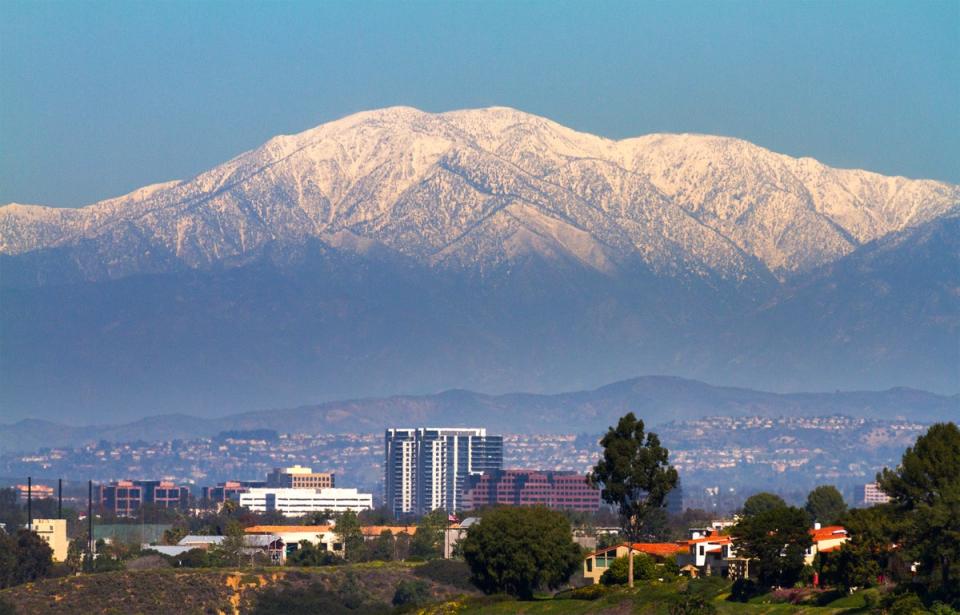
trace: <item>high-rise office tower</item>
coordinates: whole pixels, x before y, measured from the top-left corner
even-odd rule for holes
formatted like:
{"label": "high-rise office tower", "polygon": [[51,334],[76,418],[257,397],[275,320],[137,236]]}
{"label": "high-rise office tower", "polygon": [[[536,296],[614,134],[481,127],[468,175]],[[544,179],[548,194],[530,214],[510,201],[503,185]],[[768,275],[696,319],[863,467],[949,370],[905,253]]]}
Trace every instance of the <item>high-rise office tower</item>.
{"label": "high-rise office tower", "polygon": [[488,436],[484,428],[432,428],[398,429],[386,429],[385,440],[385,503],[397,516],[407,513],[424,514],[436,509],[444,509],[453,512],[462,508],[463,483],[467,476],[501,468],[503,455],[502,436]]}

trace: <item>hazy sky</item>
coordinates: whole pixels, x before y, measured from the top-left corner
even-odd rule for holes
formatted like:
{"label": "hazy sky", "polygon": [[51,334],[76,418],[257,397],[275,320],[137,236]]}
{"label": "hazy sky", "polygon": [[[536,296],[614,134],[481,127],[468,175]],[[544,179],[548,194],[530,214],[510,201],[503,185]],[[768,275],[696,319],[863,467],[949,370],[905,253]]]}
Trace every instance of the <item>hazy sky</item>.
{"label": "hazy sky", "polygon": [[0,200],[76,206],[124,193],[142,185],[194,175],[280,133],[292,133],[359,110],[399,104],[435,111],[502,104],[549,117],[571,127],[611,137],[624,137],[659,131],[689,131],[738,136],[783,153],[812,156],[832,165],[960,182],[960,2],[894,2],[566,3],[557,2],[449,3],[21,2],[0,1]]}

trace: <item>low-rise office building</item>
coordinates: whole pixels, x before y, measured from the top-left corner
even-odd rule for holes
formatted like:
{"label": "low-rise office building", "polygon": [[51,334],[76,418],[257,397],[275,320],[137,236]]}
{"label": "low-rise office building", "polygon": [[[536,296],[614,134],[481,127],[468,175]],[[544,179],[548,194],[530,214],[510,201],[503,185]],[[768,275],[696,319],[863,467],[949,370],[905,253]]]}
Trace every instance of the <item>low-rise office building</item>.
{"label": "low-rise office building", "polygon": [[23,484],[19,484],[15,486],[19,499],[26,501],[29,498],[33,499],[54,498],[54,488],[50,486],[39,484],[27,485]]}
{"label": "low-rise office building", "polygon": [[33,519],[30,529],[49,545],[53,552],[53,560],[57,562],[62,562],[66,560],[68,552],[69,543],[67,537],[67,522],[63,519]]}
{"label": "low-rise office building", "polygon": [[221,504],[229,500],[238,500],[240,494],[248,491],[252,488],[261,488],[267,486],[266,481],[227,481],[219,483],[213,487],[202,487],[202,499],[214,503]]}
{"label": "low-rise office building", "polygon": [[483,507],[497,505],[526,506],[541,505],[554,509],[562,509],[586,512],[596,512],[601,506],[601,494],[599,489],[587,483],[586,475],[570,472],[510,469],[486,471],[481,475],[473,475],[465,477],[463,501],[464,510],[475,510]]}
{"label": "low-rise office building", "polygon": [[141,507],[145,504],[151,504],[159,507],[186,510],[189,502],[189,488],[177,485],[173,481],[159,480],[122,480],[104,485],[98,485],[96,493],[96,500],[102,510],[111,512],[118,516],[135,516]]}
{"label": "low-rise office building", "polygon": [[357,489],[351,488],[306,489],[265,487],[252,489],[239,495],[239,505],[255,512],[264,512],[277,511],[286,516],[300,516],[315,512],[339,512],[352,511],[356,512],[373,509],[372,493],[359,493]]}

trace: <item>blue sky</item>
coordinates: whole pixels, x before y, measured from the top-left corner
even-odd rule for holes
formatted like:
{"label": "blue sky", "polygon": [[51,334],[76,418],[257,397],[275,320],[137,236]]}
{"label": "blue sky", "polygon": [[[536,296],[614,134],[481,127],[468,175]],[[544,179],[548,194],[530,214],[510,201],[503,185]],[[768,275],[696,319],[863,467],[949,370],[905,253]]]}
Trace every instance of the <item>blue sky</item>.
{"label": "blue sky", "polygon": [[190,177],[280,133],[292,133],[359,110],[399,104],[435,111],[503,104],[545,116],[580,130],[617,138],[661,131],[688,131],[738,136],[783,153],[812,156],[832,165],[960,182],[960,2],[673,2],[669,3],[461,2],[254,3],[248,2],[0,2],[0,203],[14,201],[65,206],[79,206],[154,182]]}

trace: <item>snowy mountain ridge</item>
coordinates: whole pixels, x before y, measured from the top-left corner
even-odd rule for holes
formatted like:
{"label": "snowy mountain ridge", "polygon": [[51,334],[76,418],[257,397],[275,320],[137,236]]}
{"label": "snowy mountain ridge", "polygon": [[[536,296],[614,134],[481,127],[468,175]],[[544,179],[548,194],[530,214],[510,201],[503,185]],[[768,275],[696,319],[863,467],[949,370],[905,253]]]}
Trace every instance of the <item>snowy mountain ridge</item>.
{"label": "snowy mountain ridge", "polygon": [[684,272],[736,280],[774,275],[780,279],[836,260],[866,243],[940,217],[960,204],[960,185],[830,168],[810,158],[794,159],[737,139],[689,134],[657,134],[615,141],[575,131],[546,119],[502,107],[431,114],[405,106],[358,113],[296,134],[281,136],[189,180],[157,184],[77,209],[10,204],[0,208],[0,254],[20,255],[52,249],[65,251],[89,280],[106,279],[183,267],[195,269],[244,264],[258,259],[272,246],[297,246],[316,239],[334,250],[365,252],[378,246],[430,266],[487,270],[531,254],[550,259],[570,259],[608,275],[638,263],[660,274]]}

